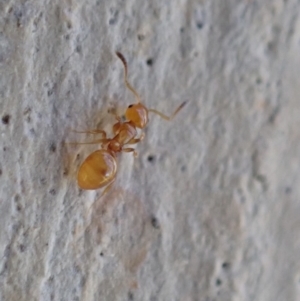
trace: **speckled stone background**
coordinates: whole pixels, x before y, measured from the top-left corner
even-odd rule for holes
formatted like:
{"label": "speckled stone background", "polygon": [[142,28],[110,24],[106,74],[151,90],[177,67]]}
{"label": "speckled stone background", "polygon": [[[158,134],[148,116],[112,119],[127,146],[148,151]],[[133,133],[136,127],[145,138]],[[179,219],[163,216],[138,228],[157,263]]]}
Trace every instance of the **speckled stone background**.
{"label": "speckled stone background", "polygon": [[[300,184],[300,0],[167,0],[163,1],[113,0],[108,1],[42,0],[1,0],[0,9],[0,301],[28,300],[189,301],[286,301],[300,300]],[[135,160],[131,154],[122,154],[118,160],[119,170],[116,183],[108,194],[100,198],[101,191],[82,191],[76,185],[76,173],[84,158],[99,146],[95,145],[66,145],[71,141],[91,141],[94,137],[70,131],[97,128],[110,129],[114,120],[109,110],[121,112],[135,99],[124,87],[122,66],[114,51],[121,51],[128,60],[130,80],[148,106],[170,114],[184,99],[189,103],[171,123],[152,115],[144,141],[136,146],[140,156]]]}

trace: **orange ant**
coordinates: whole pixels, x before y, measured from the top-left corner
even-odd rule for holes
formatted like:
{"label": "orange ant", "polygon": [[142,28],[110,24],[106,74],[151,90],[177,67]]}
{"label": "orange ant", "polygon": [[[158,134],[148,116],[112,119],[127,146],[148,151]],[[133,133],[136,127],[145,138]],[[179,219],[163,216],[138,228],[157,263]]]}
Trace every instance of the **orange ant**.
{"label": "orange ant", "polygon": [[96,134],[101,134],[103,138],[89,143],[81,143],[84,144],[92,144],[101,143],[101,149],[94,152],[87,157],[80,167],[78,172],[77,179],[79,187],[86,190],[95,190],[107,186],[102,195],[106,193],[110,188],[115,180],[117,171],[117,167],[116,154],[122,152],[133,152],[134,156],[137,156],[135,149],[126,146],[136,144],[145,138],[143,132],[139,138],[137,138],[137,129],[144,129],[148,122],[148,113],[151,112],[156,114],[168,121],[173,119],[178,112],[182,109],[186,102],[183,102],[175,111],[171,116],[167,116],[156,110],[152,109],[148,109],[141,103],[140,96],[128,81],[128,70],[127,63],[124,57],[120,52],[116,52],[116,54],[123,64],[124,68],[124,79],[126,87],[133,93],[137,101],[137,103],[129,105],[125,112],[125,119],[124,123],[119,116],[116,116],[117,121],[113,126],[114,137],[108,139],[105,131],[97,129],[83,132],[83,133]]}

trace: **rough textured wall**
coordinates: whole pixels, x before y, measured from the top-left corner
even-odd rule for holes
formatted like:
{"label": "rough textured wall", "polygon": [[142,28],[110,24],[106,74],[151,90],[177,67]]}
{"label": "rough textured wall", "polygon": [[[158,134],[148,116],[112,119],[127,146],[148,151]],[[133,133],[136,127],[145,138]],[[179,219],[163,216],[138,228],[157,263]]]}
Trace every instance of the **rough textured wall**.
{"label": "rough textured wall", "polygon": [[[300,172],[300,116],[299,98],[300,90],[300,2],[296,0],[203,0],[143,1],[131,0],[41,1],[1,0],[0,5],[0,253],[0,300],[97,300],[202,301],[229,300],[262,301],[300,300]],[[135,98],[124,87],[122,66],[114,51],[121,51],[128,60],[130,81],[140,93],[145,104],[169,114],[185,99],[189,103],[171,123],[152,115],[145,140],[137,145],[138,158],[123,153],[118,159],[119,170],[116,183],[108,194],[100,198],[101,191],[82,191],[76,185],[76,172],[86,156],[100,146],[94,145],[65,145],[71,141],[92,141],[94,137],[70,131],[99,128],[110,130],[114,120],[109,111],[113,109],[121,113]]]}

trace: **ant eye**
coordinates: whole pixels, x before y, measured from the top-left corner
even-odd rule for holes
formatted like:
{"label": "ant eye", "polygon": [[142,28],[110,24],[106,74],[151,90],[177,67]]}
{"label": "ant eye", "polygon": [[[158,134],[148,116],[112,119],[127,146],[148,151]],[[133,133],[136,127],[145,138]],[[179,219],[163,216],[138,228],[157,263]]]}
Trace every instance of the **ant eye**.
{"label": "ant eye", "polygon": [[134,106],[132,104],[127,107],[130,108]]}

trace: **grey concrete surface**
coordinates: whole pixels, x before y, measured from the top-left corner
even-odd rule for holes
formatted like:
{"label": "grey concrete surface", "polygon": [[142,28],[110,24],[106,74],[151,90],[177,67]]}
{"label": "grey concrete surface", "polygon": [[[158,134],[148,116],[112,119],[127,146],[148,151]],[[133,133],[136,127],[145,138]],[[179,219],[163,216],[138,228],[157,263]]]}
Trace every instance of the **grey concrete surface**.
{"label": "grey concrete surface", "polygon": [[[300,106],[300,1],[296,0],[207,0],[139,1],[135,0],[37,1],[1,0],[0,6],[0,300],[11,301],[18,300],[69,300],[224,301],[287,301],[300,300],[300,159]],[[94,137],[70,131],[100,128],[109,131],[114,121],[109,111],[113,109],[121,114],[134,99],[124,86],[122,66],[114,51],[121,51],[128,60],[130,80],[139,92],[146,105],[169,114],[185,99],[189,103],[171,123],[151,114],[144,141],[137,145],[138,159],[127,153],[119,156],[117,181],[109,193],[100,199],[101,191],[82,191],[76,184],[76,172],[86,156],[100,146],[96,145],[66,145],[71,141],[91,141]]]}

